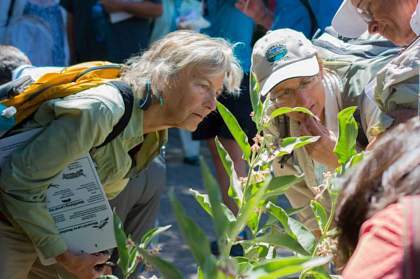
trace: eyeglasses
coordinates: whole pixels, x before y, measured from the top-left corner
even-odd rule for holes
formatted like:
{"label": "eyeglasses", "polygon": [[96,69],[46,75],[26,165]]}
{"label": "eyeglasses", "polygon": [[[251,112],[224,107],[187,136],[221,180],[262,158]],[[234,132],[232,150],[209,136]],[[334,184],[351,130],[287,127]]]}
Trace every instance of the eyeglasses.
{"label": "eyeglasses", "polygon": [[287,102],[295,99],[296,97],[295,93],[300,92],[302,92],[312,88],[321,78],[321,77],[318,73],[318,75],[303,78],[300,83],[298,87],[294,89],[288,88],[287,88],[276,94],[276,98],[275,98],[277,103],[282,102]]}

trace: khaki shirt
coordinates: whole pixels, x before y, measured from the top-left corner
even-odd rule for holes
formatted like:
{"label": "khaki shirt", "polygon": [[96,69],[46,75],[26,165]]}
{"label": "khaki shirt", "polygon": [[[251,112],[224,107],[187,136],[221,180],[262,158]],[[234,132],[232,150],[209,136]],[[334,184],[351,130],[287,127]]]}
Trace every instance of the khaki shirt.
{"label": "khaki shirt", "polygon": [[[54,222],[46,207],[46,190],[51,181],[71,162],[90,152],[98,174],[108,198],[113,198],[125,187],[129,179],[129,174],[138,173],[159,152],[160,146],[167,140],[167,130],[143,135],[143,111],[135,106],[128,125],[120,135],[108,144],[100,148],[93,148],[102,144],[124,113],[125,106],[119,91],[111,85],[101,85],[61,99],[55,99],[45,102],[37,111],[31,120],[25,125],[25,129],[37,127],[43,127],[42,131],[37,135],[25,146],[16,150],[2,168],[0,176],[0,209],[8,218],[15,227],[24,231],[45,258],[54,257],[62,253],[67,249],[66,245],[59,235]],[[139,144],[143,144],[134,161],[127,152]],[[134,95],[134,104],[139,103],[139,97]]]}

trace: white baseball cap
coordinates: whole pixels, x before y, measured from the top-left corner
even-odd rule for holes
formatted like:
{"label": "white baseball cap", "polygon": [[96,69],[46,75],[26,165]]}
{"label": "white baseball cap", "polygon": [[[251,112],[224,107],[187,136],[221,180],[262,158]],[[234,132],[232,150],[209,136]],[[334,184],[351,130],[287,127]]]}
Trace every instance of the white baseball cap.
{"label": "white baseball cap", "polygon": [[368,24],[364,21],[362,17],[358,12],[356,8],[352,3],[351,0],[344,0],[340,7],[336,13],[332,21],[332,25],[335,30],[341,35],[348,38],[356,38],[363,34],[364,32],[368,30]]}
{"label": "white baseball cap", "polygon": [[260,94],[264,96],[278,84],[285,80],[297,77],[304,77],[313,76],[319,73],[320,69],[316,54],[316,50],[310,41],[300,32],[289,29],[279,29],[269,32],[255,43],[252,54],[252,63],[251,70],[255,75],[260,85],[261,90]]}

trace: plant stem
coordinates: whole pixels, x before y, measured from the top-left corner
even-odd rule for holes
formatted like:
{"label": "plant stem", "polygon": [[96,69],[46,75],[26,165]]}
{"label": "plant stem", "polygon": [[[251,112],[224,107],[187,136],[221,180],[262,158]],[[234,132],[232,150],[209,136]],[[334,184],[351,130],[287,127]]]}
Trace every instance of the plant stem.
{"label": "plant stem", "polygon": [[[229,252],[234,241],[234,240],[240,232],[243,226],[246,222],[248,217],[248,214],[241,214],[234,224],[234,225],[227,238],[227,245],[226,245],[222,255],[228,255]],[[256,159],[258,156],[258,152],[252,152],[251,157],[250,164],[250,168],[248,174],[246,183],[243,192],[244,193],[242,199],[241,208],[243,207],[246,201],[246,196],[247,190],[250,184],[251,176],[254,170],[255,162],[256,164]],[[237,212],[240,212],[240,208],[239,211]]]}

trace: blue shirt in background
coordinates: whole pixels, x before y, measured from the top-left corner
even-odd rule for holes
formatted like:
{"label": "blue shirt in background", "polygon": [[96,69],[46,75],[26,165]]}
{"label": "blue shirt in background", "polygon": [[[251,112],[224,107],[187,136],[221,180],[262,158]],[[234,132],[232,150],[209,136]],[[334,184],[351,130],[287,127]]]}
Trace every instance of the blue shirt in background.
{"label": "blue shirt in background", "polygon": [[209,28],[202,30],[202,32],[212,37],[221,37],[234,44],[239,43],[235,48],[234,54],[240,62],[242,68],[245,73],[249,73],[251,61],[251,55],[252,51],[251,44],[254,24],[252,19],[242,13],[234,6],[236,1],[234,0],[205,0],[204,17],[212,24]]}
{"label": "blue shirt in background", "polygon": [[[277,0],[272,27],[273,30],[283,28],[290,28],[304,33],[306,37],[311,38],[314,34],[314,30],[319,28],[322,32],[327,27],[331,25],[331,22],[342,1],[340,0],[307,0],[306,2],[310,5],[315,17],[315,22],[312,21],[309,11],[306,8],[302,0]],[[315,28],[311,25],[315,23]]]}

